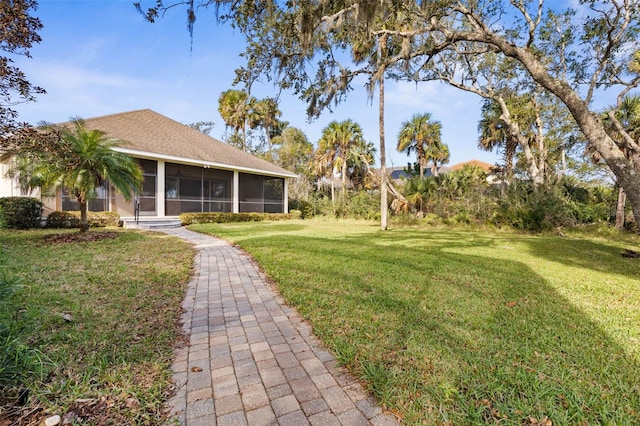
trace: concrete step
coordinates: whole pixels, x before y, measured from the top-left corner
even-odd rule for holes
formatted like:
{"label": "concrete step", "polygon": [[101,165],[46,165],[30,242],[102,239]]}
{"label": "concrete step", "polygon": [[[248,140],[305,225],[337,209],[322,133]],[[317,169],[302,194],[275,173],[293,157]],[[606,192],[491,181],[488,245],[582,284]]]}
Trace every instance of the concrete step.
{"label": "concrete step", "polygon": [[178,228],[182,226],[182,222],[178,219],[168,218],[140,218],[136,224],[136,220],[131,218],[123,218],[122,220],[124,228],[133,229],[155,229],[174,228]]}

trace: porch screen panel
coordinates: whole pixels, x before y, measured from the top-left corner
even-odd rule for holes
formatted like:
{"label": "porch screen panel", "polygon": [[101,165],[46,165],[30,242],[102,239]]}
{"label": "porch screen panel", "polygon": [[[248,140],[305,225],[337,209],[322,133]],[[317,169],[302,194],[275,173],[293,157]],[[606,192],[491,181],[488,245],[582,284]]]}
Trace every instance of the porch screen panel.
{"label": "porch screen panel", "polygon": [[233,194],[232,190],[233,180],[233,172],[209,168],[203,169],[203,212],[231,212],[233,205]]}
{"label": "porch screen panel", "polygon": [[143,173],[143,179],[142,190],[139,195],[140,207],[140,215],[156,215],[156,201],[157,179],[157,160],[137,159],[138,163],[142,169]]}
{"label": "porch screen panel", "polygon": [[284,199],[284,179],[280,178],[276,178],[264,177],[264,211],[270,213],[283,213]]}
{"label": "porch screen panel", "polygon": [[239,212],[258,212],[281,213],[285,210],[283,208],[284,200],[284,180],[281,178],[276,178],[264,176],[240,173],[239,178]]}
{"label": "porch screen panel", "polygon": [[228,171],[169,163],[166,163],[165,176],[165,204],[166,215],[177,215],[187,212],[230,212],[232,208],[232,189],[233,173]]}

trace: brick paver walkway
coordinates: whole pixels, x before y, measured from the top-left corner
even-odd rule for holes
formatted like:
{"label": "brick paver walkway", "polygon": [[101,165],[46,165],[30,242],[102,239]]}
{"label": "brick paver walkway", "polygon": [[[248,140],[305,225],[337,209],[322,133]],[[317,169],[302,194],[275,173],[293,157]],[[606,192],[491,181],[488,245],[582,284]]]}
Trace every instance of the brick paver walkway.
{"label": "brick paver walkway", "polygon": [[163,231],[194,243],[198,251],[195,263],[196,274],[189,285],[184,303],[183,327],[190,336],[190,346],[177,350],[173,366],[176,394],[168,403],[174,419],[187,426],[206,425],[398,425],[396,418],[383,412],[352,377],[338,366],[333,356],[325,350],[295,310],[285,305],[253,261],[241,251],[218,239],[179,228]]}

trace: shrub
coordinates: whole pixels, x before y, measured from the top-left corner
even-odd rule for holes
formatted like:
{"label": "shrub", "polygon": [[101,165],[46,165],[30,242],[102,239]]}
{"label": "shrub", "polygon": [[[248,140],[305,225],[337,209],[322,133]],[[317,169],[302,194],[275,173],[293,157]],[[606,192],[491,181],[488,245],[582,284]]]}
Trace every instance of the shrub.
{"label": "shrub", "polygon": [[[47,218],[47,222],[46,226],[50,228],[79,228],[80,224],[80,211],[56,211],[49,214]],[[88,222],[90,227],[101,227],[118,226],[120,220],[120,216],[117,213],[104,211],[105,212],[88,212],[87,216]]]}
{"label": "shrub", "polygon": [[236,222],[269,221],[276,221],[293,219],[291,214],[277,213],[232,213],[210,212],[208,213],[182,213],[179,217],[183,225],[207,223],[229,223]]}
{"label": "shrub", "polygon": [[415,214],[409,213],[400,213],[392,217],[393,224],[397,226],[415,226],[419,224],[420,220]]}
{"label": "shrub", "polygon": [[315,215],[315,210],[313,205],[310,201],[304,200],[290,200],[289,205],[289,211],[297,210],[301,212],[301,218],[304,219],[312,217]]}
{"label": "shrub", "polygon": [[35,198],[27,197],[5,197],[0,199],[0,205],[2,213],[2,220],[5,226],[9,228],[20,229],[30,229],[40,227],[41,221],[43,203]]}
{"label": "shrub", "polygon": [[578,223],[576,217],[577,213],[573,202],[566,196],[552,189],[544,190],[539,188],[539,191],[515,191],[508,194],[506,198],[500,201],[497,212],[493,217],[493,224],[499,226],[506,225],[518,229],[534,232],[548,231],[555,228],[574,226]]}
{"label": "shrub", "polygon": [[302,212],[299,210],[297,210],[293,209],[295,210],[290,210],[290,212],[289,212],[293,220],[294,219],[301,219],[302,217]]}

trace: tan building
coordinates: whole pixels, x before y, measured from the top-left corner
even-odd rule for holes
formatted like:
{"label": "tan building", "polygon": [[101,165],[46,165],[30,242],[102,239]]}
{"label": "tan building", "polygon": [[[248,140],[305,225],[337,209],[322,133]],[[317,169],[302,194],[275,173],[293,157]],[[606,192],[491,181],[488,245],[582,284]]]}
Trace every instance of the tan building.
{"label": "tan building", "polygon": [[[174,217],[184,212],[263,212],[286,213],[288,204],[287,183],[289,178],[296,178],[295,174],[148,109],[85,119],[87,128],[102,130],[110,137],[123,141],[115,150],[129,155],[138,161],[144,172],[143,188],[133,201],[127,202],[106,185],[99,189],[97,198],[91,201],[89,207],[90,211],[115,211],[124,219],[134,216],[134,206],[138,203],[140,216],[157,217]],[[78,210],[77,202],[63,191],[58,191],[56,197],[44,198],[45,215],[54,210]],[[0,196],[21,196],[15,177],[7,175],[9,168],[5,163],[0,180]]]}

